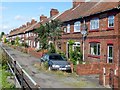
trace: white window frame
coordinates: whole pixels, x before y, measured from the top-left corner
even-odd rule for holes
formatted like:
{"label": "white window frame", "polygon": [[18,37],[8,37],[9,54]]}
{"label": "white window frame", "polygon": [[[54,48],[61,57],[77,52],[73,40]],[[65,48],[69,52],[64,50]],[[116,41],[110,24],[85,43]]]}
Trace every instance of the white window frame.
{"label": "white window frame", "polygon": [[26,37],[30,36],[29,35],[29,33],[26,33]]}
{"label": "white window frame", "polygon": [[[115,25],[114,21],[114,15],[110,15],[112,16],[108,16],[108,27],[111,27],[109,28],[114,27],[114,23]],[[111,20],[109,19],[113,19],[113,26],[111,26],[109,25],[110,21]],[[113,18],[111,18],[111,17],[112,17]]]}
{"label": "white window frame", "polygon": [[67,31],[67,28],[65,26],[63,29],[64,33],[68,32]]}
{"label": "white window frame", "polygon": [[[90,53],[92,55],[100,56],[100,53],[101,53],[101,46],[100,46],[100,43],[92,42],[90,43],[89,47],[90,47]],[[96,44],[97,45],[97,47],[96,47],[96,54],[94,53],[94,47],[91,46],[91,44]],[[100,48],[98,46],[100,46]],[[100,50],[100,51],[97,51]],[[98,49],[99,48],[99,49]],[[99,52],[99,53],[98,53]]]}
{"label": "white window frame", "polygon": [[[112,64],[113,62],[113,45],[108,45],[107,48],[108,49],[107,52],[107,63],[110,63],[109,59],[112,59]],[[109,56],[109,52],[110,54],[109,49],[111,46],[112,48],[112,57]]]}
{"label": "white window frame", "polygon": [[34,40],[34,48],[36,46],[36,42]]}
{"label": "white window frame", "polygon": [[75,49],[75,47],[80,47],[80,42],[74,42],[73,47],[73,52]]}
{"label": "white window frame", "polygon": [[90,30],[94,30],[99,29],[99,18],[95,18],[91,20],[90,21]]}
{"label": "white window frame", "polygon": [[80,21],[78,21],[74,23],[74,32],[80,32],[80,28],[81,24]]}
{"label": "white window frame", "polygon": [[67,33],[70,33],[70,24],[68,24],[67,27]]}

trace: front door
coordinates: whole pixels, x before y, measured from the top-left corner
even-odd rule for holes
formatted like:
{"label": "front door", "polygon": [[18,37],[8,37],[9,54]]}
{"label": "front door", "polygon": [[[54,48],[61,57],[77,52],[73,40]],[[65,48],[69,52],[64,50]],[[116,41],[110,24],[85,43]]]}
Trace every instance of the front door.
{"label": "front door", "polygon": [[107,63],[113,63],[113,45],[108,45],[108,52],[107,59]]}

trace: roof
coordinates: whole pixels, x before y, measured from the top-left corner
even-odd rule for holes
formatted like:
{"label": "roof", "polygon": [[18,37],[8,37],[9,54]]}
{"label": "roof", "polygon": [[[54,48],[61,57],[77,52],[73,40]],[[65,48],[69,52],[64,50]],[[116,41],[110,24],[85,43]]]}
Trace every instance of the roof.
{"label": "roof", "polygon": [[119,7],[118,6],[118,2],[84,2],[86,3],[82,3],[77,6],[74,8],[72,8],[66,11],[57,18],[58,20],[59,18],[62,22],[67,21],[68,21],[80,18],[80,17],[84,17],[92,15],[100,12],[107,11],[111,9]]}
{"label": "roof", "polygon": [[40,22],[37,22],[35,23],[25,30],[24,32],[26,32],[30,31],[34,29],[41,24],[38,23]]}

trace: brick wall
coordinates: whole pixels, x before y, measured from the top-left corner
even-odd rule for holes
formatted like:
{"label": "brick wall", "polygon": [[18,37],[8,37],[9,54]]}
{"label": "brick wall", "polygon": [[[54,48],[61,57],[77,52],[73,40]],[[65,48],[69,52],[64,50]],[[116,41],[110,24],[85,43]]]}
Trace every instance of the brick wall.
{"label": "brick wall", "polygon": [[[111,82],[111,86],[112,84],[114,88],[118,88],[119,81],[117,80],[119,79],[118,76],[118,70],[116,65],[114,64],[99,63],[94,63],[92,64],[81,64],[77,65],[76,71],[78,75],[89,75],[98,74],[99,76],[99,83],[102,85],[104,85],[104,80],[103,76],[105,75],[105,82],[105,86],[110,85]],[[103,68],[105,68],[105,74],[103,73]],[[110,75],[111,71],[111,68],[113,71],[112,75],[111,73]],[[110,81],[110,77],[111,79],[113,81]],[[116,76],[115,73],[115,69],[116,71]]]}
{"label": "brick wall", "polygon": [[19,51],[30,54],[32,56],[37,57],[35,58],[39,58],[45,53],[47,53],[47,50],[43,50],[38,52],[34,50],[36,49],[34,48],[26,48],[15,46],[10,46],[13,48]]}
{"label": "brick wall", "polygon": [[36,49],[32,48],[28,48],[28,54],[29,54],[37,58],[43,57],[41,56],[46,53],[47,53],[47,50],[43,50],[38,52],[34,50]]}
{"label": "brick wall", "polygon": [[76,71],[78,75],[86,75],[95,74],[99,74],[100,72],[100,65],[98,64],[81,64],[77,65]]}

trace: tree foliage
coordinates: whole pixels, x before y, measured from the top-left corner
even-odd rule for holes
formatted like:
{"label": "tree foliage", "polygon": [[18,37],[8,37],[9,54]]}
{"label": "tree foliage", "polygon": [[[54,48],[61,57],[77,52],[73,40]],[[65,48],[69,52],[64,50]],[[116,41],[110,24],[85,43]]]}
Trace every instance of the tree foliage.
{"label": "tree foliage", "polygon": [[20,45],[19,40],[21,39],[18,37],[16,37],[15,41],[15,45],[18,46]]}
{"label": "tree foliage", "polygon": [[2,31],[0,35],[0,41],[2,39],[3,35],[5,35],[4,31],[3,33]]}
{"label": "tree foliage", "polygon": [[53,20],[50,22],[48,22],[43,25],[42,23],[40,26],[36,31],[38,34],[38,40],[40,43],[40,48],[43,49],[47,49],[48,47],[49,40],[50,41],[52,41],[55,47],[55,44],[56,40],[60,39],[61,35],[61,22],[58,20]]}

